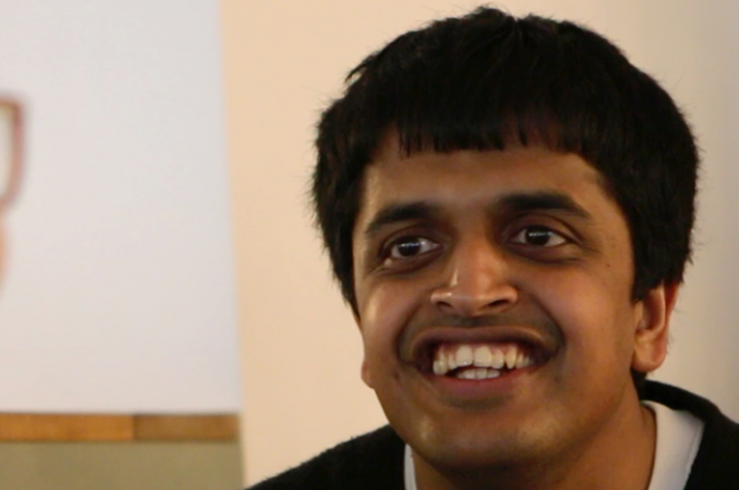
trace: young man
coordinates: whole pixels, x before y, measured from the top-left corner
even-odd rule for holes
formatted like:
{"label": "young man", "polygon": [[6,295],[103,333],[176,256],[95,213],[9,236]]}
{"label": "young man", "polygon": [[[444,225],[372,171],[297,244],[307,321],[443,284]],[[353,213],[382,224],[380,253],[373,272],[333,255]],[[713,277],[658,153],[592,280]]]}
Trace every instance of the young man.
{"label": "young man", "polygon": [[363,380],[375,391],[391,426],[342,444],[295,469],[257,485],[255,489],[534,489],[663,490],[734,488],[739,478],[739,428],[707,401],[677,388],[645,381],[645,375],[660,366],[666,355],[669,320],[689,256],[698,160],[693,135],[670,97],[605,39],[577,25],[534,17],[519,19],[487,7],[462,18],[447,19],[399,37],[353,70],[347,92],[322,115],[317,143],[319,155],[313,189],[318,221],[345,298],[352,308],[364,342]]}

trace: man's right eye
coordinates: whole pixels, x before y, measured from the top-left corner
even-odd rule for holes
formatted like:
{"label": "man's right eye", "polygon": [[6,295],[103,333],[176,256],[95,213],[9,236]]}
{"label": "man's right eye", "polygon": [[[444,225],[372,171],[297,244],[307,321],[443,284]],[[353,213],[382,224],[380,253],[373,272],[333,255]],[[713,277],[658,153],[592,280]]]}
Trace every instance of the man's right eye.
{"label": "man's right eye", "polygon": [[410,258],[424,254],[437,249],[440,245],[437,243],[422,237],[406,237],[397,240],[390,246],[388,256],[392,259],[399,259]]}

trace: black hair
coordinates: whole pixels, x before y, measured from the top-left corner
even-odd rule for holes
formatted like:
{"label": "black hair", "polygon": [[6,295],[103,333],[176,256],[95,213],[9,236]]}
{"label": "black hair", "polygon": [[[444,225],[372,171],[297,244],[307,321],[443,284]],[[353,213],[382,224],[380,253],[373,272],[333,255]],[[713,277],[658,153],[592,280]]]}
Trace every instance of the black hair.
{"label": "black hair", "polygon": [[352,233],[359,206],[362,176],[389,130],[396,130],[401,150],[407,155],[429,150],[437,151],[505,149],[507,145],[542,145],[552,150],[578,154],[602,174],[605,189],[619,205],[629,225],[635,265],[632,299],[639,300],[655,286],[680,282],[690,257],[698,158],[695,141],[685,119],[669,95],[649,76],[629,63],[620,50],[603,37],[579,25],[533,16],[517,18],[493,8],[479,8],[467,16],[437,21],[420,30],[405,33],[369,57],[348,74],[346,92],[325,110],[318,126],[317,148],[318,154],[312,189],[317,221],[345,300],[357,311],[353,284]]}

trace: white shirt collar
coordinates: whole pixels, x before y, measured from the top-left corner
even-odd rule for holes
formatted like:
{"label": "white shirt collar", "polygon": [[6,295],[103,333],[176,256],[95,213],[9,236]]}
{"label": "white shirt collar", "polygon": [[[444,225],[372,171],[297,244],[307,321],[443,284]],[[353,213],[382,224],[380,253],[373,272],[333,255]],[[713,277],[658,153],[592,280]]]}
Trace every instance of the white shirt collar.
{"label": "white shirt collar", "polygon": [[702,438],[704,422],[687,411],[677,411],[653,401],[646,401],[642,403],[652,410],[655,416],[657,435],[654,462],[650,484],[647,490],[682,490],[687,482],[691,468],[697,454]]}

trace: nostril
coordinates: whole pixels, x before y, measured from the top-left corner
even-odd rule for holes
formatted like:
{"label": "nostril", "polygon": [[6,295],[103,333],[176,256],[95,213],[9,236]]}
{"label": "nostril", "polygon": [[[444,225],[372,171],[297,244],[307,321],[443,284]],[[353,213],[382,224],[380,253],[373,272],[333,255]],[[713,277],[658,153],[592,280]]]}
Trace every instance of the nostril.
{"label": "nostril", "polygon": [[452,314],[457,312],[457,308],[451,303],[446,301],[440,301],[436,300],[438,301],[432,301],[438,309],[445,313],[448,313]]}
{"label": "nostril", "polygon": [[507,305],[511,303],[511,299],[498,299],[487,304],[488,309],[489,308],[499,308]]}
{"label": "nostril", "polygon": [[431,303],[437,308],[445,312],[451,312],[461,315],[478,315],[506,309],[517,303],[519,296],[519,289],[510,276],[504,270],[499,268],[494,271],[488,269],[467,267],[464,274],[458,266],[450,276],[443,276],[442,281],[430,293]]}
{"label": "nostril", "polygon": [[471,316],[505,310],[515,304],[517,295],[513,294],[465,294],[461,291],[437,291],[431,294],[430,300],[435,307],[444,313],[448,313],[465,316]]}

